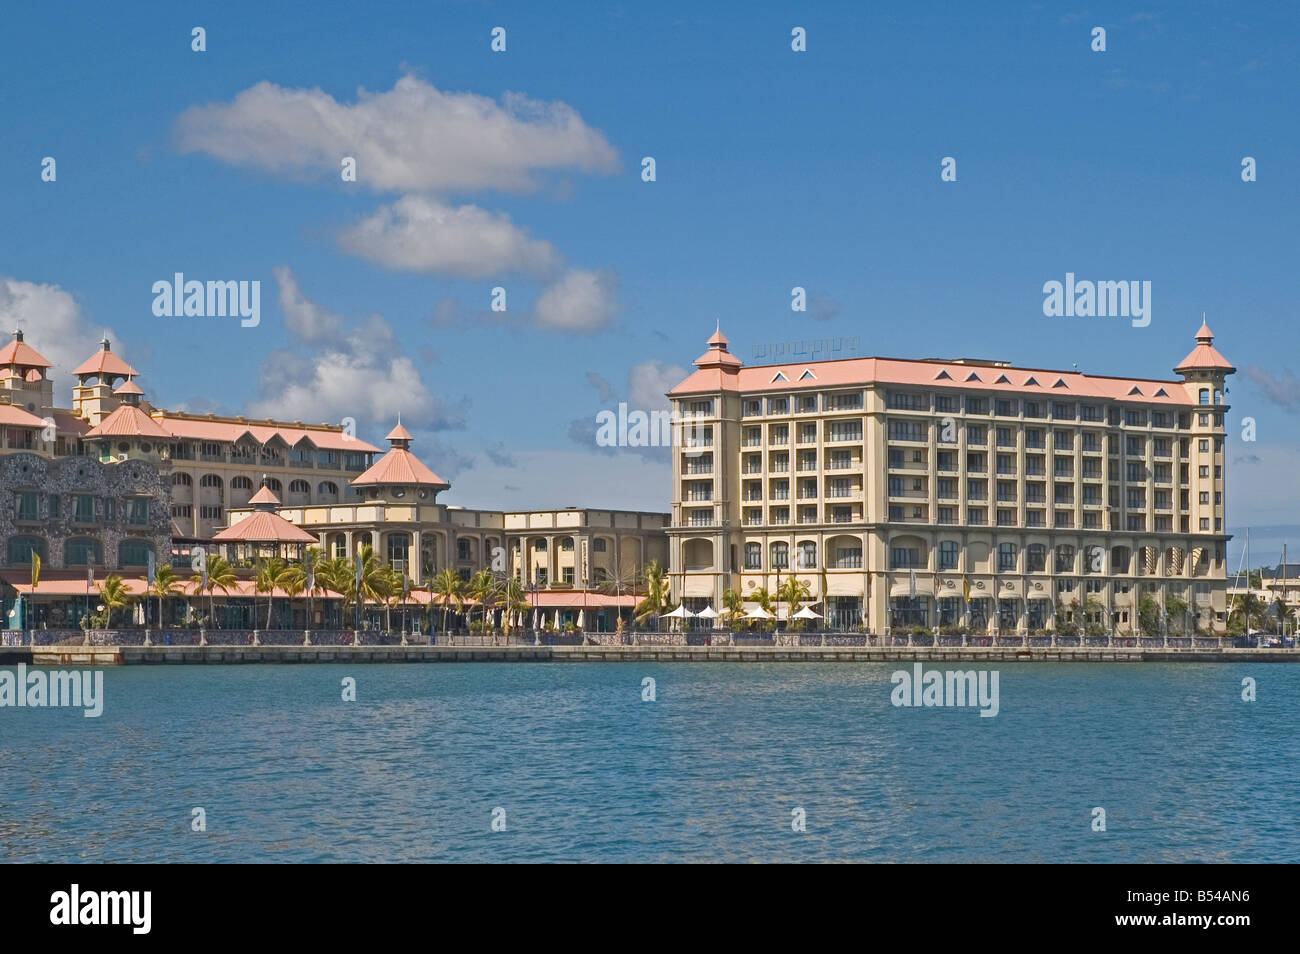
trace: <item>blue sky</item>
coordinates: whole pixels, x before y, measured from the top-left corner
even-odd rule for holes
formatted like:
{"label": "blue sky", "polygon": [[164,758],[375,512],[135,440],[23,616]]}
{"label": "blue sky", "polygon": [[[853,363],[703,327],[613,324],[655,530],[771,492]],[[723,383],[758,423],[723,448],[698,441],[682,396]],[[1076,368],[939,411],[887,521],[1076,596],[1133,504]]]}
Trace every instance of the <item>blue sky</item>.
{"label": "blue sky", "polygon": [[[0,321],[22,321],[34,346],[64,362],[109,330],[154,402],[167,406],[336,420],[350,411],[377,444],[398,408],[428,463],[455,483],[449,501],[481,506],[596,505],[666,508],[669,476],[662,457],[596,451],[583,425],[620,398],[648,404],[699,354],[717,319],[742,360],[760,343],[856,334],[862,354],[989,357],[1110,374],[1171,377],[1205,311],[1221,351],[1242,370],[1231,383],[1229,526],[1293,526],[1300,418],[1297,239],[1297,8],[1290,4],[821,4],[811,13],[792,3],[575,5],[568,15],[529,3],[222,4],[10,8],[0,39],[0,114],[7,148],[0,150]],[[179,270],[191,278],[261,280],[262,325],[245,330],[229,319],[155,318],[150,286]],[[1152,321],[1044,318],[1041,286],[1070,270],[1081,278],[1152,281]],[[816,296],[816,314],[790,311],[793,285]],[[359,155],[357,183],[340,181],[338,152]],[[484,312],[496,285],[508,289],[507,319]],[[1258,441],[1241,443],[1240,418],[1256,418]],[[656,157],[657,182],[640,181],[641,157]],[[942,157],[957,159],[957,182],[940,182]],[[1258,182],[1241,182],[1242,157],[1257,159]],[[807,53],[790,50],[792,27],[807,29]],[[56,157],[57,181],[40,181],[42,157]],[[207,52],[191,51],[191,27],[205,27]],[[1106,28],[1106,52],[1090,50],[1092,27]],[[495,26],[506,28],[506,52],[489,49]]]}

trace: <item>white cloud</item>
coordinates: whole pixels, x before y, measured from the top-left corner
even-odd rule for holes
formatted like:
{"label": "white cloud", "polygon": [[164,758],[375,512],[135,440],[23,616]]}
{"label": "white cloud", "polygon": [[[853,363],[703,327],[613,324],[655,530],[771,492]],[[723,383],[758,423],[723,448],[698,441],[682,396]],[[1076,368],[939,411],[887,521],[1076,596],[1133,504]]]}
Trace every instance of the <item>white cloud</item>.
{"label": "white cloud", "polygon": [[670,408],[670,403],[666,395],[669,390],[682,382],[690,373],[682,366],[651,359],[633,366],[628,372],[628,398],[630,407],[647,410],[666,410]]}
{"label": "white cloud", "polygon": [[561,266],[562,257],[550,242],[534,239],[512,223],[508,214],[492,212],[471,204],[454,207],[425,196],[407,195],[390,205],[383,206],[373,215],[339,233],[338,244],[345,251],[386,268],[478,279],[517,272],[545,278]]}
{"label": "white cloud", "polygon": [[[308,421],[338,421],[347,416],[377,427],[390,426],[400,413],[413,429],[435,430],[464,427],[464,406],[440,401],[428,390],[413,360],[405,354],[391,325],[381,315],[373,314],[344,334],[343,319],[303,295],[291,271],[283,266],[275,270],[282,304],[288,298],[297,317],[291,321],[286,312],[286,327],[300,344],[314,347],[274,350],[264,358],[260,371],[262,399],[247,404],[246,415]],[[306,319],[319,315],[329,316],[330,334],[327,341],[321,333],[322,325]]]}
{"label": "white cloud", "polygon": [[111,330],[94,326],[85,318],[75,297],[57,285],[41,284],[0,276],[0,347],[10,339],[9,333],[16,328],[24,330],[25,342],[55,365],[50,372],[55,387],[56,403],[67,407],[71,399],[71,387],[76,383],[70,372],[100,349],[100,340],[106,336],[117,353],[121,354],[120,341]]}
{"label": "white cloud", "polygon": [[344,322],[341,316],[313,302],[301,293],[295,277],[287,266],[279,265],[272,270],[279,287],[279,301],[287,330],[296,338],[304,342],[329,341],[337,340],[342,332]]}
{"label": "white cloud", "polygon": [[570,269],[555,282],[542,290],[533,304],[534,320],[540,328],[555,331],[589,333],[599,331],[607,327],[617,310],[616,301],[617,277],[614,272],[607,270]]}
{"label": "white cloud", "polygon": [[358,91],[356,103],[342,103],[320,89],[292,89],[263,81],[239,93],[231,102],[193,106],[177,117],[176,134],[182,152],[203,152],[227,162],[251,166],[294,177],[339,177],[343,156],[357,159],[357,184],[379,191],[501,190],[528,191],[537,187],[537,171],[572,168],[597,174],[618,171],[617,153],[601,133],[589,127],[572,107],[560,102],[541,102],[516,93],[505,93],[500,101],[467,92],[445,92],[412,75],[405,75],[387,92]]}

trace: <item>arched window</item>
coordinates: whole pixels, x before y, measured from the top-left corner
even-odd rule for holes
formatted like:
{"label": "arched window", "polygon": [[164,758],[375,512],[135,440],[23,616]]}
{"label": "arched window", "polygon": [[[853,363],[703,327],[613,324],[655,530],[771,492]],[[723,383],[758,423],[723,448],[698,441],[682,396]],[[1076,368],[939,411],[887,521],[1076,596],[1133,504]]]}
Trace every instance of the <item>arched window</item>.
{"label": "arched window", "polygon": [[1198,393],[1199,405],[1208,405],[1210,402],[1210,393],[1208,388],[1201,388]]}
{"label": "arched window", "polygon": [[317,491],[320,496],[338,497],[338,488],[336,484],[330,481],[321,481],[318,486]]}
{"label": "arched window", "polygon": [[40,556],[44,563],[45,557],[45,543],[43,539],[36,537],[15,536],[10,538],[8,542],[8,564],[13,565],[31,565],[33,554]]}
{"label": "arched window", "polygon": [[1111,551],[1111,562],[1110,571],[1115,574],[1126,574],[1130,572],[1131,556],[1131,549],[1125,546],[1114,546]]}
{"label": "arched window", "polygon": [[281,481],[275,478],[268,478],[265,485],[273,492],[279,496],[282,492],[282,485]]}
{"label": "arched window", "polygon": [[1031,573],[1038,572],[1044,572],[1046,563],[1046,549],[1044,545],[1040,544],[1031,544],[1026,551],[1026,571]]}
{"label": "arched window", "polygon": [[152,548],[147,541],[132,539],[125,539],[119,545],[118,560],[119,566],[147,566],[149,556],[152,552]]}
{"label": "arched window", "polygon": [[231,490],[253,490],[253,485],[251,479],[245,476],[236,476],[231,481]]}
{"label": "arched window", "polygon": [[750,570],[757,570],[762,568],[761,549],[761,544],[753,542],[745,544],[745,569]]}
{"label": "arched window", "polygon": [[93,538],[70,538],[65,545],[65,566],[83,566],[91,563],[102,564],[102,552],[100,542]]}
{"label": "arched window", "polygon": [[789,545],[785,542],[776,542],[771,545],[771,565],[773,569],[781,569],[788,568],[789,564]]}
{"label": "arched window", "polygon": [[214,488],[221,489],[224,485],[223,481],[220,476],[213,474],[206,474],[200,478],[200,486],[206,488]]}
{"label": "arched window", "polygon": [[817,544],[813,541],[803,541],[799,544],[800,550],[800,568],[814,568],[817,564]]}
{"label": "arched window", "polygon": [[1055,559],[1055,572],[1060,573],[1072,573],[1074,570],[1074,559],[1075,551],[1073,546],[1067,544],[1057,545]]}
{"label": "arched window", "polygon": [[191,487],[193,482],[191,476],[182,472],[180,473],[173,473],[171,482],[173,486],[182,486]]}
{"label": "arched window", "polygon": [[304,480],[299,479],[291,482],[289,486],[289,492],[295,494],[310,494],[310,484]]}

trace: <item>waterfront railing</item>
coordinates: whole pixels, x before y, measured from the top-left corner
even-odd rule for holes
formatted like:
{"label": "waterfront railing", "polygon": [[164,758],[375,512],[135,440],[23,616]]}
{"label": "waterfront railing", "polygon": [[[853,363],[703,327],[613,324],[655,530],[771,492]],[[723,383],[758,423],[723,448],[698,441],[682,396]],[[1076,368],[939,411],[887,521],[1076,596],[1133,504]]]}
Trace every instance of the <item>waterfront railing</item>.
{"label": "waterfront railing", "polygon": [[859,647],[925,649],[1042,649],[1137,651],[1195,651],[1234,648],[1296,649],[1294,640],[1281,645],[1278,636],[1244,637],[1171,636],[1167,637],[1008,634],[856,633],[839,630],[762,633],[749,631],[689,630],[682,632],[562,632],[535,630],[488,633],[441,632],[423,633],[377,630],[284,630],[121,629],[115,630],[52,630],[0,631],[0,646],[54,647],[83,645],[109,647],[164,646],[317,646],[326,647],[367,646],[422,646],[472,648],[542,646],[635,647],[639,646],[817,648]]}

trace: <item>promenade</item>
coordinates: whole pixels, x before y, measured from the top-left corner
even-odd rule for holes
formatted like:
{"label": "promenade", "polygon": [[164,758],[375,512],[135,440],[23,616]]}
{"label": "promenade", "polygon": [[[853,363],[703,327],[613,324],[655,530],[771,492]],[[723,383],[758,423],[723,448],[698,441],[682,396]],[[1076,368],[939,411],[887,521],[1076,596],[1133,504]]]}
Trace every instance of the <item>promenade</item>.
{"label": "promenade", "polygon": [[1290,647],[1241,647],[1213,638],[1149,639],[1076,639],[1067,645],[1045,637],[976,637],[981,644],[914,644],[916,637],[827,634],[820,634],[781,634],[775,639],[724,633],[692,634],[640,634],[619,638],[609,634],[559,637],[544,633],[510,636],[464,636],[408,637],[403,645],[401,634],[369,632],[312,633],[310,645],[301,633],[230,634],[213,631],[193,639],[159,645],[153,640],[112,641],[97,633],[90,642],[62,641],[0,647],[0,665],[129,665],[477,662],[906,662],[945,661],[995,663],[1038,662],[1121,663],[1162,662],[1300,662],[1300,650]]}

